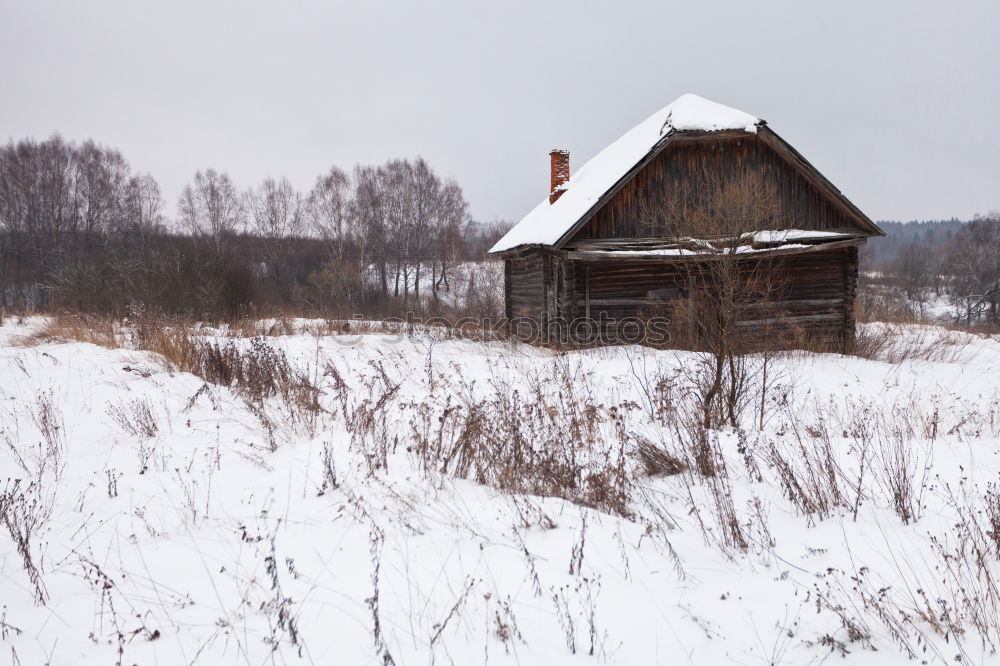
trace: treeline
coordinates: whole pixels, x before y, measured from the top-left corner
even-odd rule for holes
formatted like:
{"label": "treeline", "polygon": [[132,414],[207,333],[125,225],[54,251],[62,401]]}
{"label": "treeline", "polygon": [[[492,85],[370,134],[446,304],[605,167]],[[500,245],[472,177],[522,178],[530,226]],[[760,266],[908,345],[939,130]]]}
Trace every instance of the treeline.
{"label": "treeline", "polygon": [[865,269],[876,286],[881,287],[882,296],[896,295],[897,306],[909,310],[908,314],[919,317],[930,314],[962,324],[1000,326],[1000,211],[994,211],[965,222],[954,220],[904,223],[883,221],[880,225],[888,235],[884,238],[870,239],[864,258]]}
{"label": "treeline", "polygon": [[285,179],[269,178],[249,189],[240,189],[227,174],[211,169],[197,172],[181,193],[174,220],[164,214],[165,203],[153,176],[133,172],[121,152],[87,141],[79,145],[55,136],[45,141],[22,140],[0,148],[0,307],[10,311],[67,310],[123,314],[138,306],[205,317],[294,312],[333,316],[398,314],[402,311],[436,311],[456,301],[441,297],[460,288],[481,296],[486,292],[468,282],[477,278],[475,271],[459,272],[463,262],[478,259],[507,226],[502,223],[485,225],[472,222],[460,185],[437,175],[425,160],[392,160],[380,166],[359,166],[348,172],[335,167],[320,175],[309,192],[299,192]]}
{"label": "treeline", "polygon": [[886,233],[885,237],[870,238],[864,249],[866,264],[882,268],[892,264],[899,256],[905,247],[915,244],[940,247],[949,247],[954,240],[956,233],[969,222],[955,218],[947,220],[932,220],[901,222],[897,221],[879,221],[879,225]]}

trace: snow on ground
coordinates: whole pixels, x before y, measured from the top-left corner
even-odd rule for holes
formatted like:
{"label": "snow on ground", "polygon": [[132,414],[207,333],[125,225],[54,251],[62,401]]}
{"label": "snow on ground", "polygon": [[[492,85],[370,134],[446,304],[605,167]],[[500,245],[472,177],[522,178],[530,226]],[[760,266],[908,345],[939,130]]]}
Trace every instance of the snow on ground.
{"label": "snow on ground", "polygon": [[[933,329],[898,329],[898,335],[936,353],[893,364],[829,354],[792,354],[774,361],[763,432],[754,428],[760,405],[750,404],[742,431],[714,431],[716,475],[648,476],[633,455],[642,437],[674,446],[685,434],[671,412],[682,401],[694,354],[626,347],[561,354],[517,345],[399,335],[325,336],[302,334],[265,339],[320,389],[317,412],[274,397],[258,400],[167,367],[162,358],[146,352],[57,342],[21,346],[38,322],[8,323],[0,329],[0,479],[6,524],[0,532],[0,648],[18,664],[519,663],[806,664],[846,658],[853,663],[905,663],[909,652],[923,662],[984,663],[995,658],[1000,609],[989,583],[998,570],[997,551],[981,547],[980,570],[959,554],[992,541],[969,527],[969,512],[989,527],[989,491],[1000,473],[1000,342]],[[551,449],[561,433],[565,449],[577,451],[578,495],[601,509],[476,483],[477,471],[454,464],[478,441],[506,452],[544,442]],[[782,486],[781,464],[800,470],[799,477],[835,475],[824,496]],[[627,474],[627,517],[610,510],[607,472]],[[507,460],[493,460],[479,476],[496,484],[528,487],[537,479],[486,479]],[[826,446],[836,470],[815,462]]]}

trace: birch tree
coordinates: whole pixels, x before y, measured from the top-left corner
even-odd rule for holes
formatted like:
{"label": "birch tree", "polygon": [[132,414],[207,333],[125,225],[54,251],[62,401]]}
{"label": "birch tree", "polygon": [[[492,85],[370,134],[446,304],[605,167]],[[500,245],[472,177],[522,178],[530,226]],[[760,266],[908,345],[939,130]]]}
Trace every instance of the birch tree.
{"label": "birch tree", "polygon": [[245,215],[242,197],[227,174],[210,169],[196,172],[192,183],[185,186],[180,197],[178,205],[178,221],[181,226],[195,236],[206,240],[210,243],[217,264],[221,264],[229,240],[244,223]]}
{"label": "birch tree", "polygon": [[266,178],[258,188],[249,190],[246,196],[249,219],[253,230],[263,243],[265,261],[269,275],[283,300],[287,300],[290,296],[292,287],[287,259],[289,239],[302,234],[302,197],[285,177],[280,180]]}

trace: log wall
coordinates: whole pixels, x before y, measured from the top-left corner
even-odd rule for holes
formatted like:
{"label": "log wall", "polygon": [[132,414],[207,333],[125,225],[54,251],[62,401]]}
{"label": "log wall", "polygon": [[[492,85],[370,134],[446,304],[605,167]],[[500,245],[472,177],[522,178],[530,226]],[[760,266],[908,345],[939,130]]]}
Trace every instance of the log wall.
{"label": "log wall", "polygon": [[780,156],[772,145],[758,135],[739,134],[694,140],[673,140],[648,164],[603,205],[577,233],[573,239],[666,237],[692,233],[680,223],[652,219],[649,214],[667,200],[673,206],[678,205],[677,192],[686,192],[680,203],[698,207],[698,198],[711,189],[709,183],[719,182],[720,174],[759,172],[773,186],[778,212],[772,228],[828,230],[857,228],[855,222],[824,193],[810,182],[802,172]]}
{"label": "log wall", "polygon": [[519,257],[505,259],[505,313],[508,321],[512,322],[511,332],[514,337],[534,344],[545,343],[548,339],[539,336],[546,328],[549,314],[556,310],[552,301],[552,254],[541,251],[534,251]]}

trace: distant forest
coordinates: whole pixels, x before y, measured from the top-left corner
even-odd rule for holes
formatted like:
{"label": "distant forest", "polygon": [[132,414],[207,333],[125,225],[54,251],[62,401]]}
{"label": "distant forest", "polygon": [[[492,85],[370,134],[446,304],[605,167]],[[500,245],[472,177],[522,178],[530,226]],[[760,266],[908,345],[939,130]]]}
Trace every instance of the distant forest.
{"label": "distant forest", "polygon": [[873,266],[884,267],[897,260],[907,246],[914,245],[937,248],[947,248],[953,245],[957,233],[972,220],[951,219],[947,220],[935,220],[902,222],[896,221],[881,221],[877,223],[886,233],[885,237],[869,238],[865,251],[865,261]]}
{"label": "distant forest", "polygon": [[45,141],[23,140],[0,148],[0,309],[10,312],[75,311],[125,315],[137,306],[201,318],[297,314],[340,317],[394,315],[409,311],[445,314],[458,302],[495,311],[483,283],[492,277],[459,270],[464,261],[478,260],[509,226],[501,222],[482,224],[472,220],[460,185],[437,175],[425,160],[391,160],[380,166],[357,166],[348,172],[335,166],[318,176],[309,192],[299,192],[285,179],[269,178],[245,189],[237,186],[226,173],[210,169],[196,172],[178,199],[175,218],[168,218],[158,184],[149,174],[134,173],[121,152],[87,141],[79,145],[54,136]]}
{"label": "distant forest", "polygon": [[1000,212],[995,211],[967,221],[950,220],[901,222],[883,221],[878,224],[886,233],[886,237],[870,238],[861,255],[862,269],[866,274],[869,300],[878,300],[877,308],[884,313],[894,311],[898,317],[918,319],[931,315],[935,318],[969,326],[986,325],[992,329],[1000,325]]}

